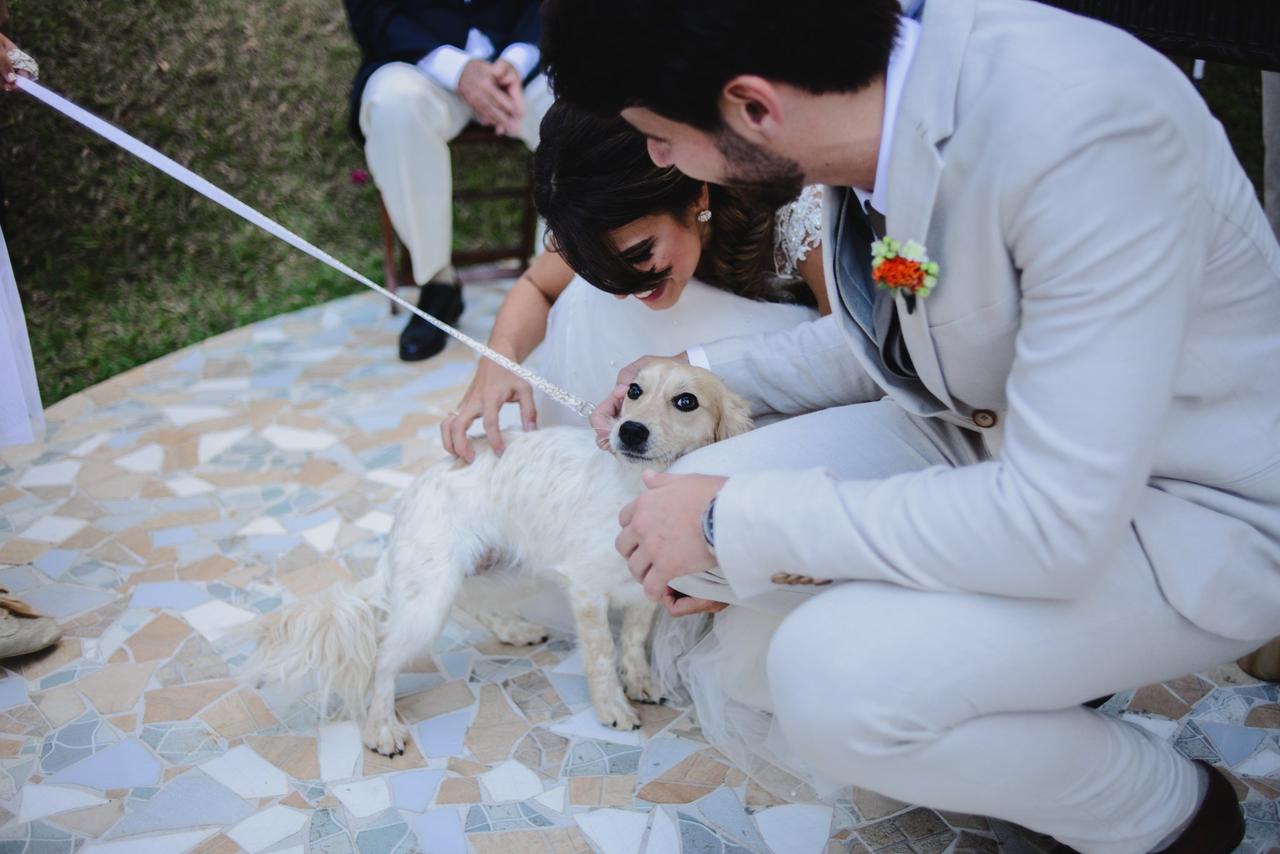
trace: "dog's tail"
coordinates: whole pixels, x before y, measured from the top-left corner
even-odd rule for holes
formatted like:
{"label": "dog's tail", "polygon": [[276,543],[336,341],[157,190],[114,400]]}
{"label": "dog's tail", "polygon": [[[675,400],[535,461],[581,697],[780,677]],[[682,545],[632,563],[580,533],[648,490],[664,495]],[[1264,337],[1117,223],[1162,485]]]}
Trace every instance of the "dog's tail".
{"label": "dog's tail", "polygon": [[327,710],[329,697],[336,693],[350,714],[362,714],[373,677],[381,625],[387,612],[384,595],[385,553],[374,576],[357,583],[347,583],[265,616],[252,627],[258,644],[242,671],[242,677],[253,682],[274,681],[295,688],[308,677],[315,677],[322,707]]}

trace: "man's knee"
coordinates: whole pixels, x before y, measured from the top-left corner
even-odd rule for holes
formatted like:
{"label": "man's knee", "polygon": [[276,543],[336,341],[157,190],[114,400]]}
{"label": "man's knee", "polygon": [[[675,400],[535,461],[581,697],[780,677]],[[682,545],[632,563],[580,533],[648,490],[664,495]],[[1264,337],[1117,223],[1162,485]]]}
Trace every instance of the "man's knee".
{"label": "man's knee", "polygon": [[435,86],[416,67],[403,63],[392,63],[381,68],[370,77],[362,96],[361,109],[362,129],[367,137],[408,132],[415,134],[430,132],[444,137],[448,128],[448,110]]}
{"label": "man's knee", "polygon": [[881,643],[876,631],[877,619],[873,584],[867,586],[868,599],[859,603],[855,598],[819,596],[792,612],[775,634],[768,653],[768,677],[777,721],[792,748],[817,767],[834,760],[843,766],[851,756],[876,759],[894,756],[939,736],[936,692],[924,690],[909,676],[911,661],[920,651]]}

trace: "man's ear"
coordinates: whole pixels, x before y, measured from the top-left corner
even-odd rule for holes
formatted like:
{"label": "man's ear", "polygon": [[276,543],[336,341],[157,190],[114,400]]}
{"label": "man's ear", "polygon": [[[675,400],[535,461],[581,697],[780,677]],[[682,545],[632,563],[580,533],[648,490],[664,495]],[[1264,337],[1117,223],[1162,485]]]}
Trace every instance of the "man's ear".
{"label": "man's ear", "polygon": [[743,398],[726,390],[721,401],[721,407],[715,433],[715,440],[720,441],[747,432],[752,429],[753,423],[749,406]]}
{"label": "man's ear", "polygon": [[783,121],[782,99],[776,86],[765,78],[755,75],[738,75],[727,82],[722,92],[721,107],[723,119],[732,129],[744,137],[758,141],[757,137],[773,137]]}

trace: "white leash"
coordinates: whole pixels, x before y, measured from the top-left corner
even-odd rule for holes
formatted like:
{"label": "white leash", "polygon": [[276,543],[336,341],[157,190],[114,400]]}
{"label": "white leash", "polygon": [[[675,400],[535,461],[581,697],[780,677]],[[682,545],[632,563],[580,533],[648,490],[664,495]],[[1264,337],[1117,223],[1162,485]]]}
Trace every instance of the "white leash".
{"label": "white leash", "polygon": [[492,360],[542,391],[550,398],[586,418],[594,411],[594,405],[571,394],[512,360],[407,302],[258,211],[154,149],[30,79],[17,75],[17,84],[19,89],[220,205],[321,262],[386,297],[454,338],[481,355]]}

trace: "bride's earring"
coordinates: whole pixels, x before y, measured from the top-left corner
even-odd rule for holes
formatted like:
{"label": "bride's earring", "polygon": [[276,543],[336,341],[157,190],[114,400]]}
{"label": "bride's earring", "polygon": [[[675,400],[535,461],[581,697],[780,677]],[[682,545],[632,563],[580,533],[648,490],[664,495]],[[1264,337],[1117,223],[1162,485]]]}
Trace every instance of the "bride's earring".
{"label": "bride's earring", "polygon": [[703,209],[698,213],[696,218],[699,223],[707,223],[712,217],[712,212],[708,209]]}

